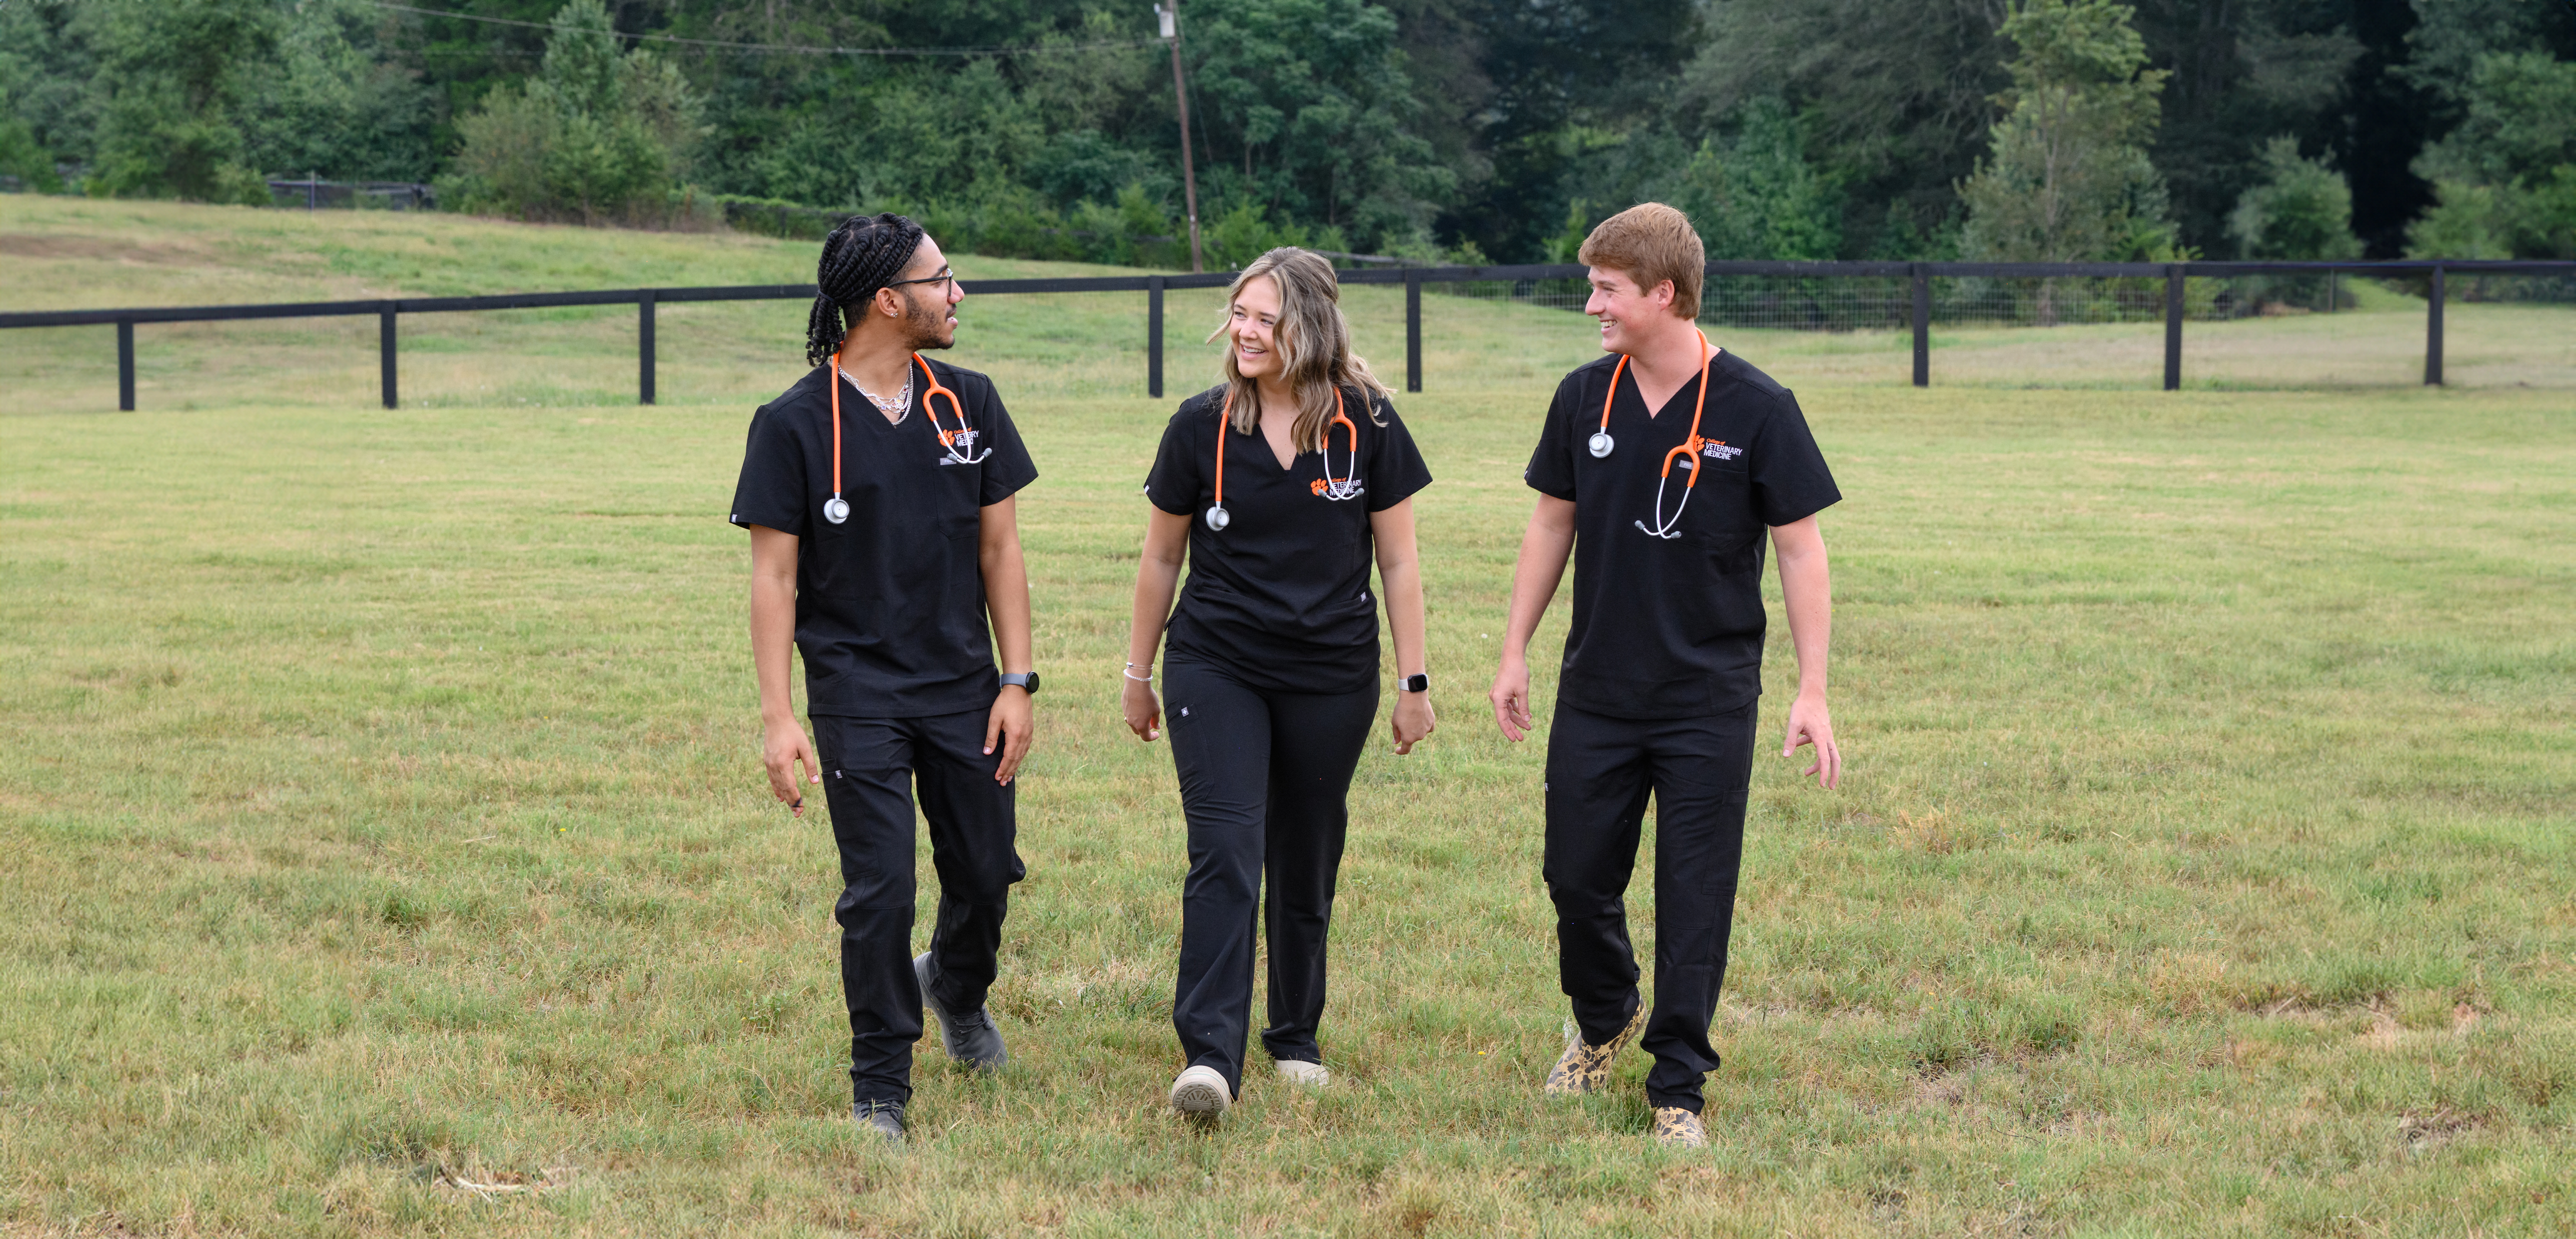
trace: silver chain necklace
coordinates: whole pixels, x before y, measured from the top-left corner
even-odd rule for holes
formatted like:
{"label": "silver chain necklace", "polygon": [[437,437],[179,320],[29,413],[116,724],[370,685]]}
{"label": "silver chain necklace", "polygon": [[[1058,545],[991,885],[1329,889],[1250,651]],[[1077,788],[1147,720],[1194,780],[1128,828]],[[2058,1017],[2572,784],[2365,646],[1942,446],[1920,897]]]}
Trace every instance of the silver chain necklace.
{"label": "silver chain necklace", "polygon": [[898,418],[907,411],[912,397],[912,383],[908,371],[904,385],[898,394],[890,399],[877,396],[858,384],[854,376],[850,384],[857,390],[888,418]]}

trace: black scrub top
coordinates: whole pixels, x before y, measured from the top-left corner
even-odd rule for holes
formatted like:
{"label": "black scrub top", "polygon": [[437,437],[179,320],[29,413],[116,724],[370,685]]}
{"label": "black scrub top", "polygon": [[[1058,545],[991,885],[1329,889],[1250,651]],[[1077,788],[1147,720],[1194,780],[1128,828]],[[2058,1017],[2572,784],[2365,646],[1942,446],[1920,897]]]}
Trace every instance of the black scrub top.
{"label": "black scrub top", "polygon": [[[1572,624],[1566,641],[1559,692],[1563,705],[1620,719],[1685,717],[1732,711],[1758,698],[1766,618],[1760,589],[1767,530],[1806,518],[1841,499],[1792,393],[1727,351],[1711,362],[1697,466],[1706,471],[1684,505],[1687,472],[1678,459],[1655,512],[1664,455],[1687,439],[1701,379],[1695,375],[1650,419],[1633,373],[1620,376],[1608,419],[1615,450],[1596,459],[1587,446],[1600,424],[1604,394],[1619,358],[1611,354],[1575,370],[1560,383],[1524,478],[1533,489],[1576,504]],[[1679,508],[1678,538],[1659,538],[1640,528],[1670,521]]]}
{"label": "black scrub top", "polygon": [[[1344,411],[1358,431],[1355,470],[1348,431],[1332,425],[1326,441],[1333,480],[1356,476],[1357,490],[1344,500],[1328,497],[1326,453],[1301,452],[1284,471],[1262,434],[1220,433],[1223,385],[1184,401],[1168,425],[1144,489],[1158,510],[1192,517],[1188,578],[1167,628],[1170,652],[1221,664],[1250,686],[1271,691],[1325,693],[1353,692],[1369,684],[1380,671],[1377,606],[1369,586],[1374,544],[1368,515],[1393,507],[1432,482],[1427,466],[1389,401],[1345,388]],[[1232,519],[1223,532],[1210,531],[1203,516],[1214,500],[1214,455],[1221,437],[1225,445],[1225,502]]]}
{"label": "black scrub top", "polygon": [[[834,525],[822,513],[833,492],[831,368],[821,366],[754,414],[729,521],[740,526],[762,525],[799,537],[795,638],[806,668],[808,714],[868,718],[921,717],[989,708],[998,693],[979,559],[980,510],[1014,495],[1038,474],[989,378],[933,360],[930,369],[959,399],[965,419],[957,454],[982,461],[959,465],[940,444],[918,366],[912,369],[913,398],[902,419],[891,423],[847,378],[841,381],[842,498],[851,506],[846,522]],[[937,427],[959,430],[958,414],[944,397],[934,402]]]}

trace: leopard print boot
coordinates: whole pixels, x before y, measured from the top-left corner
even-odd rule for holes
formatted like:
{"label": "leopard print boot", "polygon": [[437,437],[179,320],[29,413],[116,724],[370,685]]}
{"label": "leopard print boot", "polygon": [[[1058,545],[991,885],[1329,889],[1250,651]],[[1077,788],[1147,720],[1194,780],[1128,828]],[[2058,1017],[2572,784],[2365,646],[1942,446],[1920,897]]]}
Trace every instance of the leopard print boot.
{"label": "leopard print boot", "polygon": [[1641,1030],[1647,1018],[1648,1008],[1641,1002],[1628,1024],[1607,1043],[1596,1046],[1583,1043],[1579,1026],[1569,1023],[1565,1050],[1547,1078],[1542,1092],[1547,1095],[1567,1096],[1594,1093],[1606,1082],[1617,1056]]}
{"label": "leopard print boot", "polygon": [[1701,1116],[1682,1107],[1656,1107],[1653,1112],[1651,1135],[1656,1143],[1671,1147],[1697,1149],[1707,1146],[1707,1136]]}

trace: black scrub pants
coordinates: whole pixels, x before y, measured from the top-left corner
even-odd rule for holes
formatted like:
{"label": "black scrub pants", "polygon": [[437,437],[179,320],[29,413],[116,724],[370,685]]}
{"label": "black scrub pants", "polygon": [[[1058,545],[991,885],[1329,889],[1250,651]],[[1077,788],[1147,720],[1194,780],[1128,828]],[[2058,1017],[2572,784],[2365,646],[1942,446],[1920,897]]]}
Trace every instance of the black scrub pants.
{"label": "black scrub pants", "polygon": [[1009,887],[1026,875],[1015,848],[1014,791],[993,780],[1001,754],[983,754],[988,709],[897,720],[812,717],[844,883],[835,911],[842,931],[841,969],[852,1034],[851,1069],[855,1102],[908,1102],[912,1046],[924,1034],[923,998],[910,960],[916,900],[913,790],[917,786],[941,891],[931,945],[939,1001],[954,1010],[980,1007],[994,976]]}
{"label": "black scrub pants", "polygon": [[1650,1105],[1701,1111],[1701,1078],[1720,1064],[1708,1035],[1724,975],[1739,868],[1756,718],[1756,702],[1723,714],[1668,720],[1622,720],[1560,705],[1552,723],[1547,760],[1544,875],[1557,915],[1561,983],[1585,1042],[1598,1046],[1616,1036],[1636,1011],[1638,970],[1628,934],[1624,896],[1632,874],[1648,797],[1654,798],[1656,822],[1656,957],[1654,1004],[1638,1045],[1656,1059],[1645,1084]]}
{"label": "black scrub pants", "polygon": [[[1380,702],[1376,676],[1358,690],[1329,694],[1288,693],[1249,687],[1223,666],[1172,654],[1165,659],[1165,720],[1184,802],[1190,866],[1183,893],[1183,926],[1172,1020],[1188,1065],[1214,1066],[1239,1096],[1250,1014],[1256,917],[1267,911],[1269,1025],[1261,1036],[1273,1060],[1321,1062],[1316,1032],[1326,1000],[1326,940],[1348,819],[1346,794]],[[1261,898],[1264,870],[1269,877],[1266,906]]]}

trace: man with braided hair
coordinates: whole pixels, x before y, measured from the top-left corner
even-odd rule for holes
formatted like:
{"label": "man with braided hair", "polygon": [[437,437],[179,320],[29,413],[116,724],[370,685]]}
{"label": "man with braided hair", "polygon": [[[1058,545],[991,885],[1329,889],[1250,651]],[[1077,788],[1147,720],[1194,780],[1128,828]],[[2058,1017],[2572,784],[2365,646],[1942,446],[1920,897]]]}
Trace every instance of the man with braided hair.
{"label": "man with braided hair", "polygon": [[[824,785],[841,866],[842,975],[851,1027],[854,1114],[863,1132],[900,1143],[924,1003],[939,1017],[946,1052],[976,1069],[999,1069],[1008,1053],[983,1004],[993,978],[1009,886],[1025,874],[1015,848],[1013,778],[1031,742],[1034,691],[1028,583],[1016,526],[1015,495],[1037,472],[988,378],[920,355],[953,346],[961,289],[937,245],[910,219],[884,214],[847,220],[824,241],[807,343],[809,374],[754,414],[731,518],[752,536],[751,637],[765,731],[764,759],[772,792],[801,817],[806,787]],[[913,823],[916,788],[942,892],[928,952],[910,955],[915,903]],[[804,660],[812,743],[793,713],[790,644]]]}

